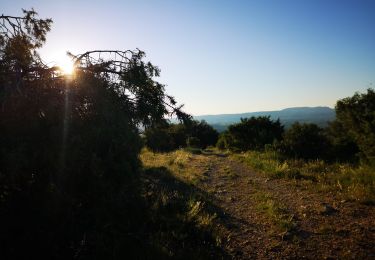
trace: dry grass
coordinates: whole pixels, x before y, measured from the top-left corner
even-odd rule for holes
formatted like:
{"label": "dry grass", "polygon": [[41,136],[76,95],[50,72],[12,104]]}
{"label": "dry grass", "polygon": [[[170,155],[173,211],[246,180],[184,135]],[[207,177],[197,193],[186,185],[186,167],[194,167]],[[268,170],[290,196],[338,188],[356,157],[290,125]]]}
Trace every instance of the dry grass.
{"label": "dry grass", "polygon": [[[153,211],[150,211],[151,218],[156,225],[156,232],[152,233],[153,239],[153,243],[162,251],[172,257],[181,258],[197,258],[206,259],[210,255],[216,255],[220,258],[223,257],[221,250],[221,238],[217,233],[215,228],[218,224],[217,213],[204,192],[197,188],[194,184],[204,178],[204,168],[197,168],[194,160],[205,160],[198,155],[193,156],[188,152],[181,150],[168,153],[153,153],[147,150],[143,150],[141,154],[141,159],[144,165],[143,182],[145,183],[144,192],[144,196]],[[185,254],[185,255],[179,255],[174,252],[180,252]],[[184,248],[178,248],[182,244]],[[186,255],[187,251],[190,255]],[[200,241],[203,243],[196,243]]]}
{"label": "dry grass", "polygon": [[284,160],[275,152],[261,152],[251,151],[244,153],[231,155],[236,159],[244,162],[254,169],[262,173],[269,178],[285,178],[298,180],[301,179],[308,180],[314,188],[338,192],[347,197],[347,199],[356,200],[366,204],[371,204],[375,203],[375,170],[367,166],[354,166],[349,164],[329,163],[319,160],[310,161],[306,162],[302,160]]}
{"label": "dry grass", "polygon": [[[201,181],[205,179],[205,172],[209,169],[210,165],[209,158],[203,155],[196,154],[194,155],[187,151],[183,150],[183,149],[168,153],[154,153],[146,149],[144,149],[141,154],[141,159],[145,167],[166,167],[177,178],[185,182],[192,184],[196,184]],[[205,167],[196,167],[199,165],[205,165]],[[201,163],[197,163],[198,160]]]}
{"label": "dry grass", "polygon": [[275,232],[280,233],[284,233],[292,231],[296,227],[296,223],[295,223],[293,214],[288,213],[288,211],[285,205],[278,201],[269,193],[258,190],[252,198],[257,204],[257,209],[264,214],[270,219],[273,224],[274,228],[276,228]]}
{"label": "dry grass", "polygon": [[[154,153],[146,149],[144,149],[141,154],[141,159],[146,169],[162,167],[166,168],[171,176],[182,183],[185,183],[189,188],[189,185],[196,186],[197,183],[205,179],[206,177],[205,173],[210,169],[210,162],[208,157],[200,154],[192,154],[191,152],[182,149],[167,153]],[[216,218],[216,213],[211,210],[207,202],[208,198],[203,194],[199,194],[200,192],[192,188],[185,196],[186,212],[181,217],[188,222],[193,222],[200,228],[209,228],[213,223]],[[161,201],[168,201],[167,199],[163,199],[163,194],[161,191]],[[181,191],[176,188],[177,193]]]}

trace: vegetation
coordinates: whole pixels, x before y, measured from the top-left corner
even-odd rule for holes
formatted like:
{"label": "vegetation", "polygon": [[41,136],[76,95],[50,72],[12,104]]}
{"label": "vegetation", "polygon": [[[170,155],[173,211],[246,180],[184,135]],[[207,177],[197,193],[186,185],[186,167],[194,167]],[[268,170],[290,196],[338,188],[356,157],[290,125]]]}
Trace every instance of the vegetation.
{"label": "vegetation", "polygon": [[323,129],[314,124],[301,124],[297,122],[291,126],[291,128],[287,130],[283,137],[281,148],[282,152],[291,157],[298,158],[307,159],[311,159],[326,158],[328,150],[328,141],[323,131]]}
{"label": "vegetation", "polygon": [[[226,255],[221,249],[221,241],[215,228],[218,222],[215,209],[204,193],[187,182],[182,180],[175,175],[175,173],[164,166],[156,166],[157,162],[157,157],[153,155],[153,161],[147,161],[146,157],[151,155],[146,152],[142,154],[145,164],[145,168],[143,173],[141,173],[141,179],[143,190],[143,195],[145,199],[147,207],[147,225],[144,231],[148,234],[145,238],[147,242],[152,244],[158,251],[164,253],[159,256],[155,255],[148,255],[149,252],[140,253],[139,256],[146,253],[146,257],[153,258],[162,258],[171,257],[179,259],[195,259],[222,258]],[[183,165],[183,161],[176,161],[179,165]]]}
{"label": "vegetation", "polygon": [[170,125],[166,123],[146,129],[144,133],[144,137],[145,145],[150,149],[156,152],[166,152],[171,151],[177,149],[181,146],[185,146],[185,130],[183,125]]}
{"label": "vegetation", "polygon": [[293,220],[293,215],[289,214],[287,208],[283,204],[278,201],[269,193],[259,191],[253,196],[253,200],[257,203],[257,209],[264,213],[267,217],[271,219],[272,223],[274,224],[276,228],[278,233],[282,232],[283,235],[293,230],[296,224]]}
{"label": "vegetation", "polygon": [[219,134],[218,133],[215,129],[204,121],[194,121],[192,125],[191,126],[191,135],[189,136],[197,138],[199,141],[199,147],[204,149],[209,146],[214,146],[217,142]]}
{"label": "vegetation", "polygon": [[341,123],[337,120],[330,122],[329,126],[325,130],[325,135],[327,136],[329,143],[329,158],[334,161],[343,162],[358,163],[358,158],[359,150],[358,146],[354,140],[343,127]]}
{"label": "vegetation", "polygon": [[212,126],[208,125],[205,121],[197,122],[199,121],[190,121],[185,124],[169,124],[166,122],[147,129],[144,133],[145,141],[146,146],[153,151],[158,152],[166,152],[175,150],[180,148],[187,147],[205,149],[206,147],[215,145],[218,139],[218,132],[214,130]]}
{"label": "vegetation", "polygon": [[355,200],[369,204],[375,203],[375,171],[369,166],[356,166],[346,163],[328,163],[321,160],[313,160],[307,161],[299,159],[289,159],[275,151],[260,152],[258,151],[250,151],[243,154],[233,154],[235,158],[246,163],[252,168],[263,173],[267,178],[281,178],[303,180],[305,183],[309,183],[312,187],[318,187],[323,191],[332,191],[340,193],[347,199]]}
{"label": "vegetation", "polygon": [[242,119],[240,123],[229,126],[228,131],[222,133],[219,138],[216,146],[220,149],[229,149],[233,151],[238,151],[263,150],[264,148],[277,150],[282,154],[291,158],[308,160],[321,159],[328,161],[336,161],[357,163],[359,156],[364,164],[372,164],[373,159],[374,135],[374,119],[375,109],[373,106],[375,94],[373,89],[368,89],[366,94],[361,94],[357,93],[352,97],[346,98],[337,102],[336,107],[337,119],[329,123],[326,128],[322,128],[315,124],[295,122],[284,134],[283,126],[277,121],[273,121],[268,117],[262,117],[246,119]]}
{"label": "vegetation", "polygon": [[[366,240],[369,230],[372,230],[372,214],[375,190],[374,174],[369,167],[339,163],[333,164],[318,160],[289,159],[276,151],[250,151],[243,153],[220,152],[214,149],[206,150],[201,154],[193,154],[183,149],[167,153],[154,153],[144,149],[141,154],[141,158],[147,168],[165,167],[169,174],[179,181],[187,185],[197,194],[203,195],[199,199],[204,206],[202,221],[210,224],[206,226],[220,246],[234,259],[240,252],[249,257],[254,251],[265,258],[282,254],[290,257],[292,247],[293,254],[315,256],[330,255],[328,247],[334,246],[339,242],[340,248],[334,250],[339,255],[360,255],[365,259],[371,252],[372,240]],[[310,251],[310,246],[316,246],[314,253]],[[187,211],[180,211],[183,217]],[[173,184],[167,184],[171,187],[177,187]],[[360,224],[361,230],[356,231]],[[351,253],[346,249],[350,247]],[[309,232],[309,236],[304,235]]]}
{"label": "vegetation", "polygon": [[259,150],[264,149],[265,144],[272,144],[273,142],[281,139],[284,130],[279,120],[273,121],[269,117],[263,116],[259,117],[252,117],[248,119],[241,119],[240,123],[229,126],[228,131],[222,134],[220,140],[217,147],[229,149],[234,149],[243,151],[248,150]]}
{"label": "vegetation", "polygon": [[[282,136],[282,138],[270,145],[270,137],[264,150],[260,149],[261,144],[255,145],[249,136],[254,136],[250,130],[246,133],[243,129],[248,122],[256,122],[255,118],[248,120],[243,120],[240,128],[245,137],[234,139],[233,129],[236,125],[229,127],[229,132],[222,133],[216,146],[221,149],[226,148],[235,151],[239,148],[247,153],[233,155],[238,159],[242,160],[258,171],[262,172],[270,178],[301,179],[317,185],[322,189],[336,191],[343,194],[348,198],[371,204],[375,202],[375,172],[372,164],[373,132],[375,109],[374,91],[370,88],[365,95],[357,93],[352,97],[339,100],[336,106],[337,120],[331,122],[327,128],[323,129],[314,124],[301,124],[297,122],[290,127]],[[358,153],[363,160],[358,164]],[[266,118],[258,118],[259,122]],[[241,145],[234,144],[239,141]],[[249,129],[257,128],[248,126]]]}
{"label": "vegetation", "polygon": [[[190,259],[224,258],[228,256],[224,248],[225,238],[230,241],[229,221],[243,228],[244,223],[228,216],[214,203],[221,202],[235,215],[250,208],[253,215],[271,223],[282,236],[297,229],[296,219],[289,206],[269,190],[266,183],[270,180],[285,180],[288,185],[303,185],[322,192],[331,192],[351,201],[359,201],[364,205],[373,205],[375,201],[375,90],[337,101],[336,106],[337,119],[324,129],[314,124],[296,122],[286,132],[280,121],[264,116],[241,119],[240,123],[232,125],[221,135],[204,121],[192,121],[190,116],[181,111],[173,97],[167,95],[163,85],[155,80],[161,71],[145,59],[143,51],[89,51],[79,55],[69,54],[75,63],[74,76],[64,75],[58,68],[46,66],[36,52],[44,43],[52,23],[52,19],[38,19],[35,10],[24,11],[24,17],[0,16],[0,229],[1,257],[16,259],[32,258],[65,259],[183,258]],[[165,117],[176,115],[181,123],[171,125]],[[206,148],[215,145],[220,149],[231,150],[227,154]],[[241,208],[230,208],[237,198],[241,198]],[[253,173],[242,167],[238,160],[248,165],[258,173]],[[242,196],[235,197],[228,191],[235,191]],[[245,199],[253,199],[254,205]],[[246,184],[253,185],[250,191]]]}
{"label": "vegetation", "polygon": [[362,159],[372,164],[375,164],[375,91],[372,89],[368,89],[366,93],[363,94],[357,93],[352,97],[345,98],[337,102],[336,107],[337,121],[341,124],[342,128],[355,142],[361,153]]}
{"label": "vegetation", "polygon": [[[0,197],[2,258],[22,259],[35,257],[53,259],[96,259],[185,255],[194,258],[209,254],[212,250],[209,246],[201,247],[196,243],[187,244],[183,238],[175,239],[177,235],[186,236],[185,231],[192,242],[202,235],[202,241],[209,241],[209,234],[193,224],[202,206],[195,200],[189,204],[183,200],[184,207],[165,213],[161,206],[150,213],[150,205],[143,195],[145,182],[140,178],[141,166],[139,155],[142,145],[139,131],[139,125],[147,129],[164,122],[167,115],[176,114],[182,121],[189,122],[189,117],[180,110],[173,98],[165,94],[163,85],[153,79],[159,75],[159,69],[144,60],[144,53],[138,50],[115,53],[122,61],[104,58],[106,52],[99,51],[102,59],[95,58],[97,51],[71,57],[75,60],[75,74],[71,77],[63,75],[58,68],[45,67],[35,51],[44,43],[52,21],[38,19],[36,11],[24,11],[25,17],[14,17],[2,16],[0,46],[0,144]],[[177,220],[170,226],[170,217],[181,214],[179,210],[191,214],[181,222],[187,223],[182,232],[176,232],[181,226]],[[167,241],[174,241],[172,245],[166,246]]]}

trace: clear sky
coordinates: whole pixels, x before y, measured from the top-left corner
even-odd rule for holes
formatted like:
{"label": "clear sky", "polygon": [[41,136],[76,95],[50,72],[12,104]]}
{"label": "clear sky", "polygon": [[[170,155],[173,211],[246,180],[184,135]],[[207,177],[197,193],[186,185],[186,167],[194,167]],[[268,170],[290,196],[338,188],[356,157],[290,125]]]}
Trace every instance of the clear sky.
{"label": "clear sky", "polygon": [[179,102],[184,103],[186,111],[195,115],[206,114],[235,113],[278,109],[296,106],[328,106],[333,107],[337,99],[352,95],[356,91],[364,91],[375,84],[375,1],[353,0],[354,1],[312,0],[289,1],[285,0],[234,1],[182,1],[143,0],[126,1],[38,0],[0,0],[0,13],[12,15],[21,15],[21,8],[28,9],[32,7],[38,12],[41,18],[52,18],[54,23],[45,46],[41,51],[42,57],[47,61],[57,61],[63,57],[66,51],[76,54],[95,49],[133,49],[138,48],[145,51],[148,59],[162,70],[160,81],[165,84],[168,93],[175,96]]}

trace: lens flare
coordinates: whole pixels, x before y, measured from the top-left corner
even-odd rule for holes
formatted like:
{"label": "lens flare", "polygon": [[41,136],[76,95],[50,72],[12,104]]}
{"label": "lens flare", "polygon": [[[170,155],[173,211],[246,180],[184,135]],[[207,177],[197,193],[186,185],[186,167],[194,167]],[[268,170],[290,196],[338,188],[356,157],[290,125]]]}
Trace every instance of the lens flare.
{"label": "lens flare", "polygon": [[58,64],[59,68],[62,70],[63,74],[65,74],[69,75],[73,74],[74,70],[74,66],[73,61],[69,61],[67,62],[63,62]]}
{"label": "lens flare", "polygon": [[55,53],[52,58],[53,62],[60,70],[62,74],[67,75],[72,75],[74,72],[74,61],[63,52],[65,51],[60,51],[62,52]]}

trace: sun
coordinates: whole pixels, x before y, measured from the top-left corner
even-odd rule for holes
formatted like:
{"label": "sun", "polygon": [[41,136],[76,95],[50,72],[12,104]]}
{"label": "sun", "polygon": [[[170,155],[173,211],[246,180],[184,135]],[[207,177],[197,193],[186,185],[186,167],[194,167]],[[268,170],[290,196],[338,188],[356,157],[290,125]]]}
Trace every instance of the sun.
{"label": "sun", "polygon": [[59,61],[57,65],[61,70],[63,74],[68,75],[72,75],[74,72],[74,62],[72,60],[68,59],[64,59],[64,60]]}
{"label": "sun", "polygon": [[63,75],[70,75],[74,74],[74,61],[68,56],[62,52],[56,52],[58,53],[54,53],[53,58],[52,56],[53,62],[60,70]]}

